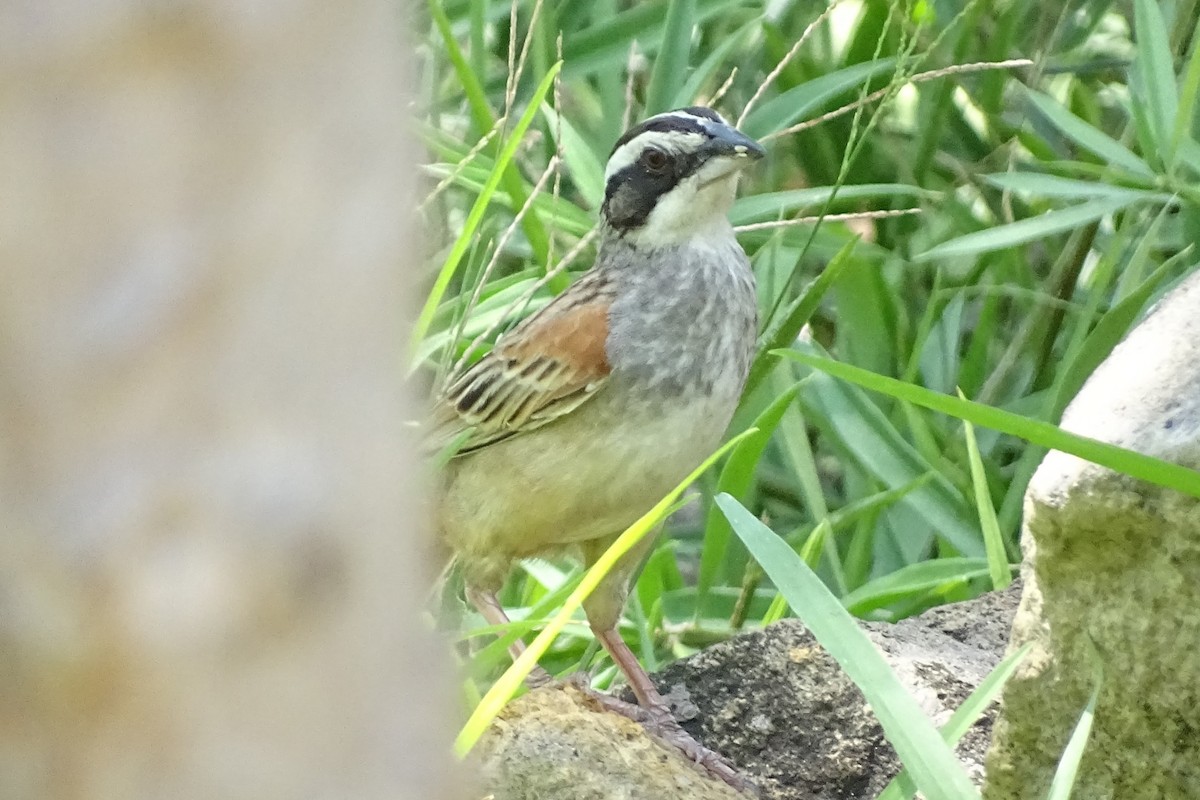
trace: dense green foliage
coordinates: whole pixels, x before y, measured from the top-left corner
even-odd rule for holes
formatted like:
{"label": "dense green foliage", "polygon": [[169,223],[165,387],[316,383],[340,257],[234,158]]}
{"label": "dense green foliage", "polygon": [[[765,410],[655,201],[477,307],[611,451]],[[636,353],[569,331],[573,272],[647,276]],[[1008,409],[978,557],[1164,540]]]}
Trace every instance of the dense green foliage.
{"label": "dense green foliage", "polygon": [[[712,497],[728,492],[721,507],[759,518],[809,564],[844,607],[858,616],[892,620],[1005,583],[1017,558],[1022,495],[1048,444],[1071,450],[1143,477],[1197,493],[1196,480],[1154,463],[1060,439],[1052,425],[1086,378],[1157,296],[1194,267],[1200,228],[1200,146],[1196,138],[1200,73],[1195,2],[1131,2],[842,2],[792,51],[824,8],[813,3],[710,0],[556,2],[432,0],[422,53],[428,105],[421,131],[431,155],[426,216],[430,292],[413,359],[432,386],[462,357],[470,358],[586,268],[607,151],[628,121],[723,94],[714,104],[724,115],[740,125],[767,145],[769,158],[750,174],[732,216],[737,226],[803,219],[790,225],[751,227],[740,233],[758,277],[763,335],[751,383],[729,435],[758,426],[696,484],[701,496],[672,518],[631,599],[624,632],[650,668],[789,611],[776,586],[755,563]],[[529,563],[503,596],[525,634],[559,608],[572,587],[569,564]],[[570,671],[596,651],[585,624],[569,623],[541,662],[553,671]],[[477,638],[467,695],[483,691],[508,662],[502,644]],[[949,401],[932,409],[900,384],[930,389]],[[787,129],[841,107],[847,112],[792,133]],[[1010,414],[974,414],[962,397]],[[992,68],[965,65],[1029,59]],[[822,369],[831,360],[854,370]],[[552,269],[571,252],[566,272]],[[476,626],[466,638],[495,632]]]}

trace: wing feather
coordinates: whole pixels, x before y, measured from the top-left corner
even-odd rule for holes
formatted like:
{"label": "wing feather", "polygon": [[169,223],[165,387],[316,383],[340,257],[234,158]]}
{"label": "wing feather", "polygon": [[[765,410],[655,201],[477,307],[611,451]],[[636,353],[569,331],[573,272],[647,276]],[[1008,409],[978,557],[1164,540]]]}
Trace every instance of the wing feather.
{"label": "wing feather", "polygon": [[434,411],[427,447],[438,450],[470,430],[457,453],[461,455],[538,428],[574,411],[601,390],[611,369],[607,360],[608,312],[614,295],[611,281],[601,272],[588,273],[544,308],[500,339],[493,350],[464,372],[448,380]]}

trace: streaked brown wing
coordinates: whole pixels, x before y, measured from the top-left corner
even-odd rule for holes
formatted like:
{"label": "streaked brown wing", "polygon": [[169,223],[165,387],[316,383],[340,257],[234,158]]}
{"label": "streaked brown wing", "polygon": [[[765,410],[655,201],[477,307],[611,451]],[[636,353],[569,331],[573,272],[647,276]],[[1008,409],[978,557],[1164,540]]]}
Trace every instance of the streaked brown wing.
{"label": "streaked brown wing", "polygon": [[450,379],[435,409],[426,446],[439,450],[469,430],[457,453],[464,454],[544,425],[578,408],[601,389],[610,370],[606,355],[608,311],[612,301],[612,286],[603,273],[593,272],[578,281],[540,311],[502,338],[491,352],[460,376]]}

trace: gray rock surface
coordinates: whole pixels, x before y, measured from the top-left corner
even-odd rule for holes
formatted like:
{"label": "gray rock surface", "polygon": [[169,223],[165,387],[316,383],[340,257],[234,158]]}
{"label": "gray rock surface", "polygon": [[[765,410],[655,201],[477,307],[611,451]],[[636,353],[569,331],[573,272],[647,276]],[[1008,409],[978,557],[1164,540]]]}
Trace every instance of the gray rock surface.
{"label": "gray rock surface", "polygon": [[[1169,800],[1200,797],[1200,499],[1144,483],[1059,452],[1050,453],[1034,477],[1026,497],[1024,592],[1012,633],[1012,648],[1031,642],[1035,649],[1006,689],[993,747],[988,757],[987,800],[1042,797],[1093,685],[1093,664],[1098,659],[1105,677],[1091,736],[1073,796],[1095,800]],[[1063,428],[1194,468],[1200,467],[1200,276],[1197,272],[1170,293],[1097,370],[1063,416]]]}
{"label": "gray rock surface", "polygon": [[[852,800],[873,798],[899,770],[899,763],[863,696],[800,622],[787,619],[765,630],[742,635],[671,666],[655,677],[660,689],[692,708],[683,726],[707,745],[725,754],[758,786],[764,800]],[[481,747],[490,790],[497,800],[615,798],[666,800],[728,795],[701,795],[694,784],[678,785],[679,775],[695,775],[691,768],[668,763],[639,728],[618,717],[603,723],[613,729],[597,738],[595,719],[581,721],[571,702],[561,706],[561,718],[546,701],[524,706],[538,691],[512,705]],[[937,610],[896,625],[867,624],[868,633],[929,715],[942,723],[1000,659],[1019,594],[1015,588]],[[958,752],[978,776],[991,728],[991,715],[981,720],[963,741]]]}

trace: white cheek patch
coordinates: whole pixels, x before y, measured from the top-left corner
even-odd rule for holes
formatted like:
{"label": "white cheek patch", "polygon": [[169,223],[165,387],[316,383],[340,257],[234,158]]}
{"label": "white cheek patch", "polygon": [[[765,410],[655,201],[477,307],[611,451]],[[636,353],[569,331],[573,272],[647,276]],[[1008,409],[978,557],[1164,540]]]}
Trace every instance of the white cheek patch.
{"label": "white cheek patch", "polygon": [[702,184],[697,176],[691,176],[659,199],[643,225],[625,234],[639,247],[652,248],[676,245],[688,241],[701,244],[710,239],[723,242],[733,234],[727,215],[735,196],[738,176],[736,171]]}
{"label": "white cheek patch", "polygon": [[627,142],[615,151],[608,161],[605,173],[605,183],[615,174],[635,163],[648,146],[653,146],[669,153],[699,149],[706,139],[704,135],[699,133],[675,131],[666,132],[660,131],[646,131]]}

